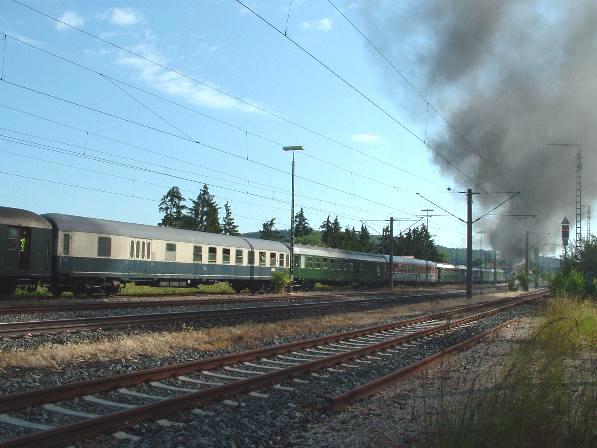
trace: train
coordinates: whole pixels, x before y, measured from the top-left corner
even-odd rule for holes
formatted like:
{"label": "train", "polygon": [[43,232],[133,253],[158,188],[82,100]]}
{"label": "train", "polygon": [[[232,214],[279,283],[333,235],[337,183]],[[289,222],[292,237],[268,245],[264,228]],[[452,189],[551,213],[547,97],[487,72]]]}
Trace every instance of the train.
{"label": "train", "polygon": [[[225,281],[237,292],[246,289],[256,291],[269,289],[273,272],[288,272],[290,267],[290,249],[287,243],[245,237],[209,233],[55,213],[39,214],[26,210],[0,206],[0,296],[12,295],[17,287],[33,290],[41,285],[57,296],[67,291],[77,295],[100,293],[109,295],[118,292],[123,285],[130,282],[144,285],[186,287]],[[466,280],[466,267],[421,260],[412,257],[394,256],[392,268],[387,255],[358,252],[296,244],[294,248],[294,286],[310,290],[317,283],[340,286],[367,287],[385,285],[391,274],[395,283],[425,284],[460,283]],[[507,274],[503,269],[487,270],[476,268],[473,272],[473,280],[479,282],[505,281]]]}

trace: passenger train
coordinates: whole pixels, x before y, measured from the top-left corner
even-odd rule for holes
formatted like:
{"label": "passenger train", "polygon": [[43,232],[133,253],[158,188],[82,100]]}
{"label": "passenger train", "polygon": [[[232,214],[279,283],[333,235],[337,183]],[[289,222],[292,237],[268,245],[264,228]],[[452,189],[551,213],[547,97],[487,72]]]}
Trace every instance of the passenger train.
{"label": "passenger train", "polygon": [[[54,296],[69,290],[76,295],[97,293],[114,294],[127,282],[157,286],[192,286],[226,280],[237,292],[247,288],[253,291],[269,289],[273,272],[290,270],[290,248],[281,242],[121,222],[53,213],[41,215],[25,210],[0,206],[0,294],[5,296],[13,293],[17,287],[34,288],[38,285],[46,286]],[[294,245],[294,283],[308,290],[318,282],[331,285],[376,286],[385,284],[389,274],[389,256],[301,245]],[[466,268],[395,255],[393,259],[393,281],[398,283],[432,284],[465,282]],[[494,271],[475,269],[473,281],[494,281]],[[505,281],[506,273],[499,268],[495,273],[495,281]]]}

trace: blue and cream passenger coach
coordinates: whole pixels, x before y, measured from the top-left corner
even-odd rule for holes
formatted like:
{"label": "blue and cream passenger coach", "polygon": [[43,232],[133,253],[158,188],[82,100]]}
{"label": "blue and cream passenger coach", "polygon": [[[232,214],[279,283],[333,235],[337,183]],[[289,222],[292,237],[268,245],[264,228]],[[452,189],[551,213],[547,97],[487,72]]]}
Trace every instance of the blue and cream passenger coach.
{"label": "blue and cream passenger coach", "polygon": [[288,248],[280,242],[129,223],[59,214],[46,214],[45,218],[53,224],[55,242],[53,282],[56,292],[72,289],[76,292],[91,292],[95,290],[110,292],[117,290],[121,283],[130,281],[161,286],[189,286],[223,280],[228,281],[234,289],[263,287],[270,281],[272,271],[287,269],[289,265]]}

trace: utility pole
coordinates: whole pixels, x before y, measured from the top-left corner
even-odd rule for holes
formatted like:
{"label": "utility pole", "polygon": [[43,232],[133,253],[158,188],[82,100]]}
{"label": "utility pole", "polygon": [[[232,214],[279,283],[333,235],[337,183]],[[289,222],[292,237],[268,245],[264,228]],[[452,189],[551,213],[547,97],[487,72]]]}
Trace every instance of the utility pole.
{"label": "utility pole", "polygon": [[290,271],[289,269],[290,281],[289,290],[292,294],[294,285],[294,224],[295,218],[294,214],[295,194],[295,151],[301,151],[305,149],[301,146],[285,146],[282,150],[292,152],[291,177],[291,205],[290,246]]}
{"label": "utility pole", "polygon": [[390,264],[389,262],[390,267],[389,278],[388,283],[389,281],[389,289],[393,291],[393,276],[394,272],[393,259],[393,230],[394,218],[390,216],[390,222],[389,231],[390,235],[389,248],[389,258]]}
{"label": "utility pole", "polygon": [[[511,200],[521,193],[519,192],[504,192],[511,195],[506,199],[490,210],[477,218],[473,221],[472,208],[473,210],[473,194],[481,194],[478,192],[473,192],[470,188],[465,191],[460,191],[457,193],[466,194],[467,198],[467,219],[465,220],[461,218],[432,201],[428,199],[420,193],[415,193],[420,197],[430,203],[467,225],[467,246],[466,291],[466,299],[472,299],[472,260],[473,256],[472,247],[472,227],[474,222],[477,222],[487,216],[495,210]],[[448,191],[452,191],[449,187]]]}
{"label": "utility pole", "polygon": [[429,217],[430,217],[429,213],[435,210],[431,209],[422,209],[421,211],[426,213],[425,217],[426,219],[426,227],[429,232]]}
{"label": "utility pole", "polygon": [[525,236],[526,234],[525,241],[525,271],[527,282],[525,289],[525,291],[529,291],[529,280],[530,282],[529,275],[529,258],[528,254],[529,248],[529,230],[527,230]]}
{"label": "utility pole", "polygon": [[472,299],[472,257],[473,259],[472,250],[472,225],[473,193],[472,189],[467,189],[467,222],[467,267],[466,290],[466,299]]}
{"label": "utility pole", "polygon": [[576,235],[575,247],[578,251],[580,247],[582,238],[582,145],[577,143],[547,143],[547,146],[566,148],[577,147],[576,180],[576,221],[575,225]]}

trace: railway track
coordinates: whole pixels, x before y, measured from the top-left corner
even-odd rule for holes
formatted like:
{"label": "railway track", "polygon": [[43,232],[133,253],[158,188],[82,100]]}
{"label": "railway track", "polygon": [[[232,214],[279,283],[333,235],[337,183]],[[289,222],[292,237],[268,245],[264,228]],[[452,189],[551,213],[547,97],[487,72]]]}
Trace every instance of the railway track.
{"label": "railway track", "polygon": [[[13,439],[0,441],[0,447],[50,447],[121,429],[149,419],[159,419],[178,411],[204,405],[215,400],[222,400],[265,387],[275,393],[300,387],[310,381],[296,377],[309,373],[320,377],[368,366],[377,361],[400,355],[402,348],[408,349],[414,342],[437,336],[444,336],[489,317],[546,296],[545,290],[513,298],[503,299],[490,304],[484,303],[389,324],[255,350],[221,356],[204,360],[136,372],[4,396],[0,396],[0,424],[18,428],[21,435]],[[49,413],[61,423],[53,424],[52,420],[34,421],[41,413]],[[134,438],[138,436],[120,432],[120,437]],[[83,402],[87,405],[85,411],[78,410]],[[98,406],[95,412],[89,411],[89,406]],[[480,311],[497,304],[501,305],[485,311]],[[476,314],[455,318],[468,313]]]}
{"label": "railway track", "polygon": [[[147,297],[155,298],[170,297],[166,300],[139,300],[133,296],[116,296],[123,301],[79,301],[40,297],[20,297],[18,302],[31,301],[43,301],[49,303],[39,304],[31,304],[27,303],[9,304],[0,306],[0,315],[21,314],[31,314],[61,312],[86,311],[117,309],[134,309],[187,306],[242,304],[253,303],[266,303],[286,300],[294,302],[312,300],[340,300],[357,296],[374,296],[379,297],[396,296],[397,291],[381,290],[383,291],[362,291],[358,292],[296,295],[284,295],[260,297],[245,297],[202,299],[172,299],[172,294],[155,294]],[[411,294],[415,292],[440,293],[438,289],[413,289],[400,290],[399,293]],[[496,289],[493,285],[484,285],[479,288],[474,288],[479,290]],[[444,292],[463,292],[464,290],[457,289]]]}
{"label": "railway track", "polygon": [[340,309],[348,311],[358,309],[387,306],[400,302],[409,303],[431,299],[459,297],[464,293],[460,291],[438,293],[407,295],[390,295],[383,297],[364,298],[345,301],[321,301],[313,303],[292,303],[280,305],[269,305],[211,310],[121,315],[114,316],[89,317],[70,319],[40,320],[20,322],[8,322],[0,323],[0,337],[17,337],[29,335],[38,335],[96,329],[116,328],[173,323],[191,322],[248,321],[258,319],[272,319],[318,312],[329,312]]}

